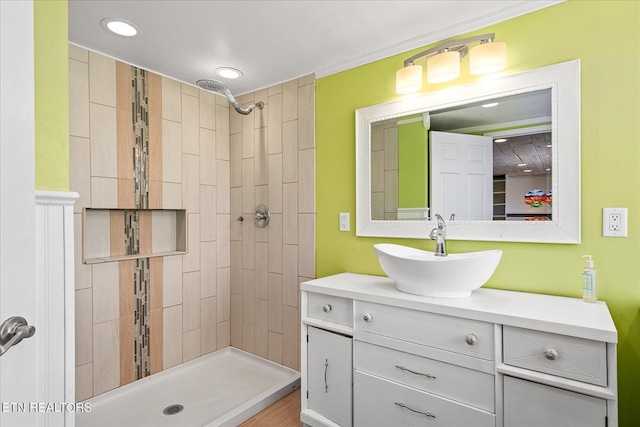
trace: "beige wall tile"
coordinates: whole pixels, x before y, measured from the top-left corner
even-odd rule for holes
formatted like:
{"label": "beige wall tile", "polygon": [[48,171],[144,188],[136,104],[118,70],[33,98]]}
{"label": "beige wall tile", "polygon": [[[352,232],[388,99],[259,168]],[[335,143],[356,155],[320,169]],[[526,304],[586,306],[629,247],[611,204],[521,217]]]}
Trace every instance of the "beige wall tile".
{"label": "beige wall tile", "polygon": [[[151,310],[149,326],[150,336],[149,341],[150,349],[150,371],[152,375],[163,370],[164,366],[163,361],[163,349],[164,345],[163,340],[164,335],[163,328],[163,309]],[[171,346],[171,343],[166,344]]]}
{"label": "beige wall tile", "polygon": [[[148,254],[152,252],[152,238],[153,234],[152,227],[152,211],[148,210],[140,210],[139,213],[138,225],[139,229],[139,249],[141,254]],[[155,235],[162,234],[157,232],[162,230],[157,230]],[[170,229],[168,233],[171,233]]]}
{"label": "beige wall tile", "polygon": [[[254,206],[265,205],[270,206],[269,195],[269,189],[268,185],[254,186]],[[265,227],[261,228],[258,227],[254,227],[254,242],[268,242],[269,227]],[[253,220],[253,214],[247,218],[249,220]]]}
{"label": "beige wall tile", "polygon": [[243,269],[242,276],[243,274],[242,291],[243,303],[242,314],[243,312],[242,320],[243,324],[250,325],[254,325],[255,321],[255,275],[254,270],[247,269]]}
{"label": "beige wall tile", "polygon": [[274,273],[282,273],[283,258],[282,237],[283,228],[282,219],[282,214],[272,214],[269,226],[269,272]]}
{"label": "beige wall tile", "polygon": [[84,256],[87,258],[101,258],[110,256],[110,212],[107,210],[93,210],[86,212],[84,219],[84,231],[82,236],[84,240],[83,244],[84,248]]}
{"label": "beige wall tile", "polygon": [[216,177],[217,186],[216,184],[217,212],[220,213],[230,213],[230,162],[225,160],[218,160],[216,169],[217,179]]}
{"label": "beige wall tile", "polygon": [[[242,190],[240,186],[235,188],[231,188],[230,195],[231,199],[231,216],[232,220],[230,226],[231,227],[230,232],[231,240],[242,240],[242,224],[244,220],[242,209]],[[239,217],[243,217],[242,221],[238,220]]]}
{"label": "beige wall tile", "polygon": [[163,368],[167,369],[182,363],[183,349],[182,305],[177,305],[163,309],[163,343],[166,343],[163,347]]}
{"label": "beige wall tile", "polygon": [[299,214],[299,275],[312,278],[315,277],[315,214]]}
{"label": "beige wall tile", "polygon": [[124,225],[125,219],[124,211],[116,210],[110,210],[110,234],[109,238],[110,242],[110,252],[111,256],[121,256],[126,254]]}
{"label": "beige wall tile", "polygon": [[89,98],[89,65],[85,62],[81,62],[70,58],[69,63],[69,131],[71,136],[90,138]]}
{"label": "beige wall tile", "polygon": [[230,278],[230,268],[218,268],[217,271],[217,322],[220,323],[231,319],[231,301]]}
{"label": "beige wall tile", "polygon": [[93,320],[94,324],[102,323],[119,318],[119,301],[120,297],[119,288],[119,267],[117,262],[108,262],[93,265]]}
{"label": "beige wall tile", "polygon": [[88,57],[88,50],[74,45],[73,44],[69,44],[69,58],[84,62],[88,62],[89,58]]}
{"label": "beige wall tile", "polygon": [[200,162],[200,184],[215,185],[216,183],[216,168],[217,164],[216,159],[216,131],[200,128],[200,154],[199,158]]}
{"label": "beige wall tile", "polygon": [[119,386],[120,378],[119,374],[120,370],[119,335],[119,320],[116,320],[95,324],[93,328],[93,388],[95,395],[111,390]]}
{"label": "beige wall tile", "polygon": [[162,125],[162,165],[163,181],[180,183],[182,180],[182,162],[177,159],[182,159],[181,124],[167,120],[163,120]]}
{"label": "beige wall tile", "polygon": [[182,109],[181,94],[181,84],[174,80],[162,76],[162,118],[176,122],[180,122],[182,114],[181,107]]}
{"label": "beige wall tile", "polygon": [[237,134],[231,135],[230,140],[230,183],[231,187],[238,187],[242,186],[242,151],[241,134]]}
{"label": "beige wall tile", "polygon": [[255,182],[254,180],[255,170],[254,166],[255,162],[253,158],[242,159],[242,181],[243,203],[243,213],[253,213],[255,208],[254,203],[254,186]]}
{"label": "beige wall tile", "polygon": [[255,134],[254,165],[255,169],[254,176],[254,185],[266,185],[268,182],[268,156],[267,151],[266,128],[261,128],[254,130]]}
{"label": "beige wall tile", "polygon": [[[250,116],[242,116],[241,120],[242,134],[242,159],[254,157],[255,147],[255,133],[254,118]],[[235,112],[232,114],[236,114]]]}
{"label": "beige wall tile", "polygon": [[119,384],[121,386],[128,384],[136,380],[135,369],[135,355],[134,351],[135,343],[135,320],[133,315],[125,317],[119,317],[119,355],[120,359]]}
{"label": "beige wall tile", "polygon": [[268,176],[269,192],[269,207],[272,213],[283,213],[283,158],[282,154],[274,154],[269,156]]}
{"label": "beige wall tile", "polygon": [[260,242],[255,242],[255,299],[268,300],[269,296],[269,289],[268,285],[269,281],[268,262],[269,251],[268,247],[268,243]]}
{"label": "beige wall tile", "polygon": [[183,153],[195,154],[195,155],[199,154],[199,104],[198,98],[182,93],[182,117],[181,121],[182,139],[182,147]]}
{"label": "beige wall tile", "polygon": [[162,93],[162,76],[159,75],[152,72],[148,72],[147,75],[148,107],[149,119],[159,119],[160,123],[162,119],[162,108],[163,104]]}
{"label": "beige wall tile", "polygon": [[206,93],[197,86],[181,83],[181,90],[183,94],[187,94],[193,97],[199,97],[201,93]]}
{"label": "beige wall tile", "polygon": [[162,182],[162,205],[163,209],[182,209],[182,183],[174,183]]}
{"label": "beige wall tile", "polygon": [[243,323],[242,319],[243,313],[243,299],[242,295],[232,293],[230,297],[231,305],[230,334],[230,340],[231,346],[238,348],[242,348],[242,329]]}
{"label": "beige wall tile", "polygon": [[243,221],[243,229],[242,252],[242,267],[245,269],[255,269],[255,242],[254,238],[255,228],[253,221]]}
{"label": "beige wall tile", "polygon": [[216,150],[216,155],[218,159],[225,160],[230,160],[229,145],[229,137],[232,133],[229,130],[230,122],[229,109],[221,106],[216,106],[216,141],[217,145]]}
{"label": "beige wall tile", "polygon": [[298,183],[284,183],[282,189],[283,187],[283,244],[292,244],[297,245],[298,241]]}
{"label": "beige wall tile", "polygon": [[252,353],[254,353],[255,349],[255,329],[253,325],[249,325],[243,324],[242,327],[242,337],[243,339],[241,348],[245,351]]}
{"label": "beige wall tile", "polygon": [[112,107],[91,103],[90,106],[90,116],[91,124],[90,128],[91,138],[91,175],[102,177],[117,177],[117,138],[116,109]]}
{"label": "beige wall tile", "polygon": [[87,264],[83,264],[82,260],[83,254],[83,250],[82,243],[83,239],[82,214],[74,214],[74,259],[75,281],[75,289],[83,289],[92,287],[92,266]]}
{"label": "beige wall tile", "polygon": [[183,257],[183,272],[190,272],[200,270],[200,214],[188,214],[188,236],[187,241],[188,251]]}
{"label": "beige wall tile", "polygon": [[201,343],[201,354],[206,354],[216,350],[217,346],[217,301],[216,297],[211,297],[201,299],[201,311],[200,309],[201,319],[200,321],[201,325],[200,331],[201,335],[200,337]]}
{"label": "beige wall tile", "polygon": [[282,335],[278,333],[270,331],[269,334],[269,354],[268,359],[276,363],[282,364]]}
{"label": "beige wall tile", "polygon": [[296,80],[291,80],[283,84],[283,111],[282,118],[283,122],[288,122],[293,120],[297,120],[298,116],[298,84]]}
{"label": "beige wall tile", "polygon": [[296,370],[300,370],[299,357],[300,334],[298,333],[299,329],[299,317],[297,308],[288,306],[283,306],[283,332],[282,336],[283,340],[283,359],[282,364]]}
{"label": "beige wall tile", "polygon": [[283,299],[283,277],[281,274],[269,273],[269,330],[275,332],[282,333],[282,321]]}
{"label": "beige wall tile", "polygon": [[294,307],[298,307],[299,290],[298,281],[298,246],[285,244],[283,248],[283,304]]}
{"label": "beige wall tile", "polygon": [[89,52],[89,76],[90,102],[104,105],[114,107],[116,106],[116,72],[115,65],[116,61],[113,59],[94,52]]}
{"label": "beige wall tile", "polygon": [[199,90],[199,117],[200,127],[212,130],[216,130],[216,105],[215,100],[216,96],[214,93],[203,90]]}
{"label": "beige wall tile", "polygon": [[298,200],[300,213],[315,213],[315,149],[311,149],[309,150],[299,150],[299,169],[298,184],[299,196]]}
{"label": "beige wall tile", "polygon": [[220,214],[217,217],[217,238],[216,242],[217,246],[217,256],[218,268],[225,267],[230,267],[231,263],[230,258],[230,215]]}
{"label": "beige wall tile", "polygon": [[[229,135],[237,134],[241,133],[242,127],[241,115],[234,111],[232,107],[228,109],[229,125]],[[219,128],[216,129],[219,130]]]}
{"label": "beige wall tile", "polygon": [[161,252],[176,251],[176,238],[177,234],[176,221],[176,212],[172,210],[155,210],[150,211],[151,223],[151,232],[152,252],[156,253]]}
{"label": "beige wall tile", "polygon": [[283,84],[277,84],[279,85],[274,85],[267,88],[268,95],[271,96],[280,93],[282,93],[283,88]]}
{"label": "beige wall tile", "polygon": [[269,305],[268,301],[256,299],[255,304],[256,315],[255,336],[255,354],[266,359],[268,358],[269,322]]}
{"label": "beige wall tile", "polygon": [[81,366],[77,366],[75,370],[75,398],[77,402],[81,402],[92,397],[93,397],[93,363],[88,363]]}
{"label": "beige wall tile", "polygon": [[299,87],[300,86],[302,86],[311,84],[315,82],[315,75],[316,74],[312,73],[305,76],[300,77],[297,79]]}
{"label": "beige wall tile", "polygon": [[183,274],[183,332],[187,332],[200,328],[200,272],[196,271]]}
{"label": "beige wall tile", "polygon": [[283,97],[282,92],[269,97],[268,135],[268,154],[282,153],[283,133]]}
{"label": "beige wall tile", "polygon": [[[118,265],[119,297],[119,316],[117,317],[123,318],[127,317],[133,319],[135,312],[134,304],[135,298],[135,289],[133,285],[135,281],[136,267],[136,260],[125,260],[123,261],[113,262]],[[127,347],[128,352],[132,347]]]}
{"label": "beige wall tile", "polygon": [[149,279],[150,283],[150,311],[162,310],[163,306],[163,287],[164,289],[163,281],[164,277],[163,272],[164,257],[155,257],[149,259],[149,263],[150,275]]}
{"label": "beige wall tile", "polygon": [[201,247],[200,251],[201,257],[201,271],[200,269],[201,277],[201,298],[205,298],[215,296],[217,292],[217,286],[216,249],[216,243],[212,241],[208,242],[201,242]]}
{"label": "beige wall tile", "polygon": [[200,232],[200,241],[211,241],[216,240],[216,234],[217,228],[216,223],[217,219],[216,196],[216,186],[200,185],[200,225],[201,223]]}
{"label": "beige wall tile", "polygon": [[75,366],[84,365],[91,362],[93,358],[92,349],[93,351],[93,329],[92,314],[93,306],[92,289],[88,288],[75,291]]}
{"label": "beige wall tile", "polygon": [[230,321],[225,321],[217,324],[217,349],[221,349],[227,347],[231,345],[230,334]]}
{"label": "beige wall tile", "polygon": [[182,255],[176,255],[163,257],[163,306],[166,307],[182,304]]}
{"label": "beige wall tile", "polygon": [[163,121],[160,117],[149,116],[149,138],[148,142],[149,146],[149,156],[148,160],[149,178],[150,181],[162,181],[163,177],[162,169],[163,161],[163,143],[162,131],[163,129]]}
{"label": "beige wall tile", "polygon": [[135,209],[136,207],[134,188],[134,183],[133,179],[117,179],[117,207],[121,209]]}
{"label": "beige wall tile", "polygon": [[315,101],[314,97],[315,91],[315,84],[309,84],[298,88],[298,133],[299,149],[309,149],[315,147]]}
{"label": "beige wall tile", "polygon": [[230,272],[231,287],[230,290],[232,294],[242,295],[242,270],[243,266],[242,253],[242,241],[232,241],[230,244],[231,261]]}
{"label": "beige wall tile", "polygon": [[182,154],[183,170],[183,175],[182,182],[183,188],[182,192],[183,198],[183,208],[187,210],[190,213],[198,213],[200,208],[200,172],[199,170],[200,164],[198,156],[187,154]]}
{"label": "beige wall tile", "polygon": [[201,355],[201,332],[199,328],[194,330],[183,333],[183,363],[196,358]]}
{"label": "beige wall tile", "polygon": [[90,139],[71,136],[69,139],[69,161],[71,166],[69,170],[69,185],[70,191],[78,192],[79,196],[74,206],[74,212],[82,212],[83,208],[90,207],[91,201],[91,174],[90,167],[91,163],[90,154],[90,150],[91,144]]}
{"label": "beige wall tile", "polygon": [[283,182],[298,182],[298,124],[297,120],[283,123]]}

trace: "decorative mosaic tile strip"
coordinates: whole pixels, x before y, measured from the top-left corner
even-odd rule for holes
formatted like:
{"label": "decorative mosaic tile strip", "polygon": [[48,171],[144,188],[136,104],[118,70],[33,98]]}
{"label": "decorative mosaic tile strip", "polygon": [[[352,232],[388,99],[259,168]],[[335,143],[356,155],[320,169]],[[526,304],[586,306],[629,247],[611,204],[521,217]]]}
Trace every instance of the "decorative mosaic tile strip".
{"label": "decorative mosaic tile strip", "polygon": [[126,255],[134,255],[139,253],[140,244],[139,231],[139,211],[135,210],[125,210],[124,215],[125,248]]}
{"label": "decorative mosaic tile strip", "polygon": [[151,368],[150,363],[149,327],[150,315],[150,300],[149,295],[150,279],[149,258],[141,258],[136,260],[134,275],[135,295],[135,308],[134,313],[135,327],[134,350],[134,356],[135,378],[139,379],[150,375]]}
{"label": "decorative mosaic tile strip", "polygon": [[134,198],[136,208],[141,209],[147,209],[149,205],[149,174],[148,170],[149,142],[149,125],[148,102],[147,71],[136,67],[131,67],[132,71],[132,112],[133,134],[133,149],[132,154],[133,158]]}

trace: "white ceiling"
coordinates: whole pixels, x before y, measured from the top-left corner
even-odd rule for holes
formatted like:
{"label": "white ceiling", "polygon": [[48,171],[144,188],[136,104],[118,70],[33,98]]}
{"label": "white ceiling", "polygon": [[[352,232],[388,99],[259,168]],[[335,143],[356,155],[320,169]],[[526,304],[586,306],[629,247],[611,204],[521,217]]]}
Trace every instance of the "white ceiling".
{"label": "white ceiling", "polygon": [[[216,79],[225,82],[234,94],[239,95],[312,73],[320,77],[413,49],[553,5],[560,1],[501,0],[439,1],[434,0],[392,1],[348,1],[292,0],[286,1],[150,0],[69,0],[69,42],[192,85],[199,79]],[[136,24],[141,30],[137,37],[127,38],[109,33],[100,26],[102,18],[120,18]],[[243,70],[244,77],[237,80],[226,80],[215,75],[214,70],[223,65]]]}

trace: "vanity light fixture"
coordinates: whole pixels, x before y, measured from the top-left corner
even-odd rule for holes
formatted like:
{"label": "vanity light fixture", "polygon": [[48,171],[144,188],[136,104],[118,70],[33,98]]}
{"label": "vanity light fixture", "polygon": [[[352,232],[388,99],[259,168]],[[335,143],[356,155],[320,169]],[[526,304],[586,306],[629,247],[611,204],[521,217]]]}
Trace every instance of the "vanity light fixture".
{"label": "vanity light fixture", "polygon": [[215,70],[215,72],[220,76],[229,79],[235,79],[239,78],[243,76],[243,74],[240,70],[230,67],[220,67]]}
{"label": "vanity light fixture", "polygon": [[101,20],[101,26],[106,30],[117,35],[128,37],[132,37],[137,35],[140,31],[138,27],[134,24],[130,22],[121,19],[115,18],[105,18]]}
{"label": "vanity light fixture", "polygon": [[[471,74],[485,74],[501,70],[506,67],[506,42],[494,42],[495,32],[462,39],[446,41],[435,47],[416,54],[404,61],[404,67],[396,72],[396,93],[401,94],[416,92],[422,88],[422,66],[414,64],[416,60],[427,57],[427,82],[432,83],[441,83],[457,78],[460,74],[460,62],[469,51],[470,60],[469,64]],[[468,45],[474,42],[481,42],[469,50]]]}

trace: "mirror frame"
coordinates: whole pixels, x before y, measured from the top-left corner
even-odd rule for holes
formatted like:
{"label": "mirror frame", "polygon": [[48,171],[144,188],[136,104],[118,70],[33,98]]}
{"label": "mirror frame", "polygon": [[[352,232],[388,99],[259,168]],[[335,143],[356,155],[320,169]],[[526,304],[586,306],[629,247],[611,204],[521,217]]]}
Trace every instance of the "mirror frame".
{"label": "mirror frame", "polygon": [[371,124],[375,122],[428,111],[434,111],[475,102],[548,88],[552,89],[552,187],[554,195],[551,221],[447,221],[447,239],[462,240],[577,244],[581,241],[580,206],[580,60],[573,60],[515,74],[497,77],[462,86],[457,86],[434,92],[408,96],[398,100],[359,109],[355,111],[356,125],[356,236],[367,236],[403,238],[426,238],[436,221],[402,220],[371,220]]}

